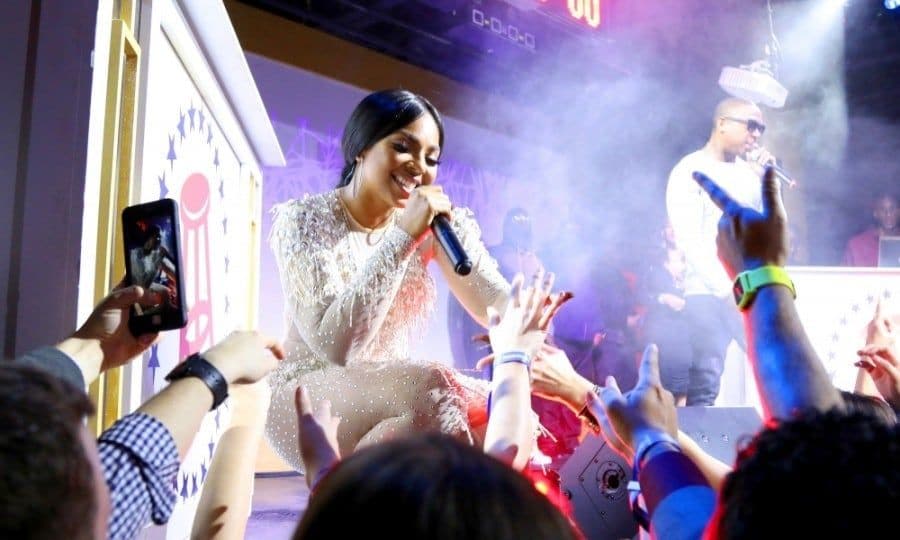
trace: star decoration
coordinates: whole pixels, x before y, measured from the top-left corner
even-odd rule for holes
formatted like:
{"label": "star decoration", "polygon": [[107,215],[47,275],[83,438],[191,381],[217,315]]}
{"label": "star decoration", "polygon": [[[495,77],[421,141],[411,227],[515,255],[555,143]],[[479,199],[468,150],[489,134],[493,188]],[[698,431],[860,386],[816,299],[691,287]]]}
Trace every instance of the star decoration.
{"label": "star decoration", "polygon": [[195,127],[195,115],[197,111],[197,110],[192,104],[188,111],[189,116],[190,120],[190,127],[191,131],[194,131]]}
{"label": "star decoration", "polygon": [[179,133],[182,141],[186,137],[185,129],[185,119],[186,117],[184,113],[180,113],[180,118],[177,127]]}
{"label": "star decoration", "polygon": [[174,148],[175,140],[174,136],[169,136],[169,149],[167,155],[167,160],[170,161],[170,167],[173,168],[174,166],[174,162],[177,158],[177,156]]}
{"label": "star decoration", "polygon": [[163,171],[163,175],[158,177],[159,188],[160,194],[160,198],[165,198],[168,193],[168,188],[166,184],[165,174]]}
{"label": "star decoration", "polygon": [[150,355],[148,363],[148,368],[159,368],[160,366],[158,354],[158,345],[153,345],[150,350]]}

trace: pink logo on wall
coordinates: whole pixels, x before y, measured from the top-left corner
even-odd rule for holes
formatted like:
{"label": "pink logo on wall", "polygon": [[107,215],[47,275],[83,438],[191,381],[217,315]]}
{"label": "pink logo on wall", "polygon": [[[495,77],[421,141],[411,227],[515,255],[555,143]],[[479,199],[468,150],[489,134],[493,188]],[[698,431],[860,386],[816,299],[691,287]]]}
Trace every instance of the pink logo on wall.
{"label": "pink logo on wall", "polygon": [[212,343],[213,316],[211,301],[211,269],[208,221],[210,205],[210,191],[209,182],[203,173],[192,173],[184,182],[179,203],[182,232],[182,247],[186,298],[189,309],[187,326],[180,331],[180,359],[209,347]]}

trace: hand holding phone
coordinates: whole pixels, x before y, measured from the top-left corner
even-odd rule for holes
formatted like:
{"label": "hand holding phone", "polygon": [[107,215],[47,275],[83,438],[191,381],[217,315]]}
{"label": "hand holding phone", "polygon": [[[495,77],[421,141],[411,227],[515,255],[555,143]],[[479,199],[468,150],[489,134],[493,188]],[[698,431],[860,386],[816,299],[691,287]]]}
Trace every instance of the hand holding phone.
{"label": "hand holding phone", "polygon": [[172,198],[155,201],[129,207],[123,210],[123,231],[127,284],[141,286],[146,292],[140,301],[132,305],[129,318],[129,328],[135,336],[165,330],[181,328],[187,324],[187,309],[184,303],[182,268],[180,252],[180,232],[177,203]]}

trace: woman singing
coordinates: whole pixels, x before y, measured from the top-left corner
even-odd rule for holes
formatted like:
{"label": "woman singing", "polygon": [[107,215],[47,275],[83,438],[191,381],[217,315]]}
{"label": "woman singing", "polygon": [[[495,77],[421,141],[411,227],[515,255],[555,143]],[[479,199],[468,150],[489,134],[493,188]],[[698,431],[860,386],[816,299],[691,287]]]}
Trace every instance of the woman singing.
{"label": "woman singing", "polygon": [[[294,468],[301,471],[294,400],[295,388],[303,383],[313,402],[330,399],[333,413],[341,418],[338,434],[340,453],[346,456],[359,447],[411,432],[438,430],[478,444],[483,435],[486,383],[463,375],[440,364],[410,359],[410,340],[428,321],[433,311],[437,288],[426,268],[435,260],[456,299],[484,326],[489,304],[502,311],[510,290],[481,241],[479,228],[470,210],[452,207],[449,198],[435,182],[444,140],[443,126],[438,111],[425,99],[408,91],[390,90],[370,94],[359,103],[345,126],[341,143],[345,164],[337,189],[277,205],[270,242],[277,260],[285,299],[288,330],[285,346],[288,356],[271,378],[273,393],[266,431],[273,448]],[[467,277],[457,275],[429,231],[433,217],[446,214],[475,267]]]}

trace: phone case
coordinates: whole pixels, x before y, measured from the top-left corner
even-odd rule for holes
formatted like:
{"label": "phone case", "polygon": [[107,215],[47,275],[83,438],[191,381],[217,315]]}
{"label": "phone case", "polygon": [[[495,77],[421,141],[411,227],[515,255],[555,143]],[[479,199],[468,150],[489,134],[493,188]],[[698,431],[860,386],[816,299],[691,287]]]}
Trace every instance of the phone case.
{"label": "phone case", "polygon": [[187,307],[185,303],[180,237],[180,223],[177,203],[171,199],[158,200],[125,208],[122,214],[123,237],[127,283],[145,288],[145,301],[131,307],[129,317],[129,328],[135,336],[166,330],[182,328],[187,324]]}

